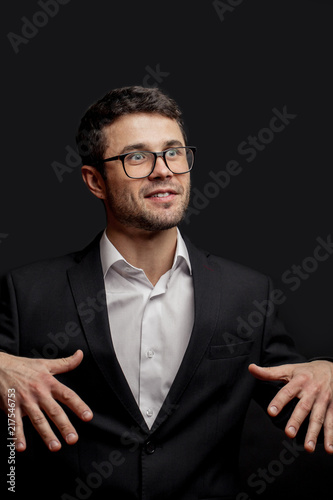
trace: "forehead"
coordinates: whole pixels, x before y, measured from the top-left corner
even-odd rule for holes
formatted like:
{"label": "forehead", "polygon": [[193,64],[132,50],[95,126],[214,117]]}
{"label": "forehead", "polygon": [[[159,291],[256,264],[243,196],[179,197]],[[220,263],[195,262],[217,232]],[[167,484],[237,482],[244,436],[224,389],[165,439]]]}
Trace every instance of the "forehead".
{"label": "forehead", "polygon": [[184,143],[183,134],[176,120],[164,116],[156,113],[133,113],[121,117],[117,119],[110,125],[104,128],[104,132],[106,140],[106,149],[117,153],[121,149],[130,144],[141,144],[152,148],[157,147],[172,140]]}

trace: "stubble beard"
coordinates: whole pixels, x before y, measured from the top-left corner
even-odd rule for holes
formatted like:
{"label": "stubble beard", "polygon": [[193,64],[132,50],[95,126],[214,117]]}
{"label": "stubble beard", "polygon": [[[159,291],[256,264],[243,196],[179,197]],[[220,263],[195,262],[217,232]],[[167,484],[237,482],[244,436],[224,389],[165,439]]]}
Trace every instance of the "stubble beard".
{"label": "stubble beard", "polygon": [[143,201],[140,205],[131,197],[131,193],[126,192],[112,194],[111,188],[107,190],[107,203],[110,210],[117,221],[125,226],[150,231],[158,231],[170,229],[178,225],[184,218],[189,204],[190,196],[190,184],[178,196],[182,197],[180,203],[178,203],[177,209],[173,210],[168,213],[174,202],[167,202],[153,210],[146,207]]}

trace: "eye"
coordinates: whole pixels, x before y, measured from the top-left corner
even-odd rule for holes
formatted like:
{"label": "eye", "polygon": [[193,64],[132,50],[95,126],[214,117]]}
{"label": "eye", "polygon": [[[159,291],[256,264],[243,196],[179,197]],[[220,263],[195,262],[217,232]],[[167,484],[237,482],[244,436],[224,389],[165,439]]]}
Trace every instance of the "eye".
{"label": "eye", "polygon": [[173,159],[177,157],[178,156],[182,156],[183,152],[182,149],[178,148],[171,148],[166,151],[166,155],[168,159]]}
{"label": "eye", "polygon": [[128,161],[134,163],[140,163],[146,160],[147,158],[147,156],[142,152],[135,152],[131,154],[130,154],[126,157],[126,161]]}

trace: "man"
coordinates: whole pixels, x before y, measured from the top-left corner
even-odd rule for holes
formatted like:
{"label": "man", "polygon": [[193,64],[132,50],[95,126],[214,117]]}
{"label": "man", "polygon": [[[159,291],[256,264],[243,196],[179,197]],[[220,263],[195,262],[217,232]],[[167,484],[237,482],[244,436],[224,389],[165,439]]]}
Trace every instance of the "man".
{"label": "man", "polygon": [[[31,488],[24,481],[23,494],[32,491],[34,498],[106,498],[159,500],[174,498],[183,500],[237,498],[237,463],[241,431],[248,405],[253,396],[285,429],[288,437],[295,437],[306,417],[311,414],[303,446],[310,452],[315,449],[320,430],[324,428],[325,450],[333,454],[333,363],[320,360],[307,363],[296,353],[290,340],[272,310],[276,297],[269,279],[254,271],[196,249],[177,229],[186,211],[190,194],[190,171],[194,165],[195,148],[187,145],[181,114],[175,102],[157,89],[130,87],[113,90],[89,108],[81,122],[77,139],[83,163],[82,176],[90,191],[105,204],[107,228],[82,252],[24,267],[9,274],[1,284],[0,348],[0,371],[1,405],[7,414],[8,394],[15,394],[15,430],[17,455],[17,489],[23,477],[35,478]],[[269,306],[265,319],[249,336],[237,331],[236,317],[247,317],[252,312],[254,299]],[[283,410],[296,398],[300,400],[288,413]],[[280,391],[273,381],[284,382]]]}

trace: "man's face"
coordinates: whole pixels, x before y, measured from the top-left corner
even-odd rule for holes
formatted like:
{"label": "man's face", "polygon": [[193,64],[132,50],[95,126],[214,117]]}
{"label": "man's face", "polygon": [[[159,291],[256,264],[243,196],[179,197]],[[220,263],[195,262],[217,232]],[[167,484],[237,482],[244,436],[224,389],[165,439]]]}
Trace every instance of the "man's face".
{"label": "man's face", "polygon": [[[106,186],[107,192],[106,206],[109,223],[150,231],[158,231],[172,228],[178,224],[182,219],[188,206],[190,194],[190,173],[175,175],[169,170],[161,157],[157,157],[155,168],[150,176],[142,179],[131,179],[125,173],[120,160],[105,163]],[[148,151],[159,152],[174,146],[185,146],[183,135],[176,121],[159,114],[137,113],[123,116],[104,129],[107,147],[103,158],[107,158],[135,151]],[[163,198],[155,195],[159,193],[164,193]]]}

